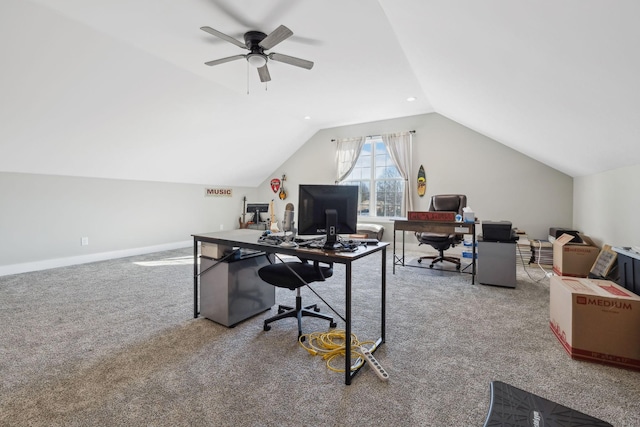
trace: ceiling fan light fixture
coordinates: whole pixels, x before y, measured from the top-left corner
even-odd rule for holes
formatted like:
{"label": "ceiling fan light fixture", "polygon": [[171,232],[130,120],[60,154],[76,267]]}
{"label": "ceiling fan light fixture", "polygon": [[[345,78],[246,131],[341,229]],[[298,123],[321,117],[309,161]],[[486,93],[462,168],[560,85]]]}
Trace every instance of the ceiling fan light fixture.
{"label": "ceiling fan light fixture", "polygon": [[249,64],[256,68],[260,68],[267,64],[267,58],[266,56],[261,54],[254,53],[252,54],[248,54],[247,56],[247,60]]}
{"label": "ceiling fan light fixture", "polygon": [[265,50],[269,50],[288,38],[293,35],[292,31],[283,25],[281,25],[268,35],[259,31],[247,31],[244,35],[244,43],[236,39],[210,27],[206,26],[201,27],[202,30],[212,35],[244,49],[248,50],[248,54],[240,54],[205,62],[206,66],[213,66],[237,60],[243,58],[247,60],[247,67],[255,68],[259,76],[261,82],[265,83],[271,81],[271,79],[267,64],[270,60],[287,64],[309,70],[313,68],[314,62],[282,54],[274,53],[265,53]]}

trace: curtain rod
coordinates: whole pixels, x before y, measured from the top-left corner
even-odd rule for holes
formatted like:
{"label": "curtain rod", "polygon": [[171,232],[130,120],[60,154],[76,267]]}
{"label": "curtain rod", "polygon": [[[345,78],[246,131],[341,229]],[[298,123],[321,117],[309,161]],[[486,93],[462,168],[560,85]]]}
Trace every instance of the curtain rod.
{"label": "curtain rod", "polygon": [[[370,138],[378,136],[380,136],[380,134],[378,135],[368,135],[364,137],[366,138]],[[417,131],[413,130],[408,131],[413,134],[416,133],[416,132]],[[335,142],[337,140],[335,139],[331,139],[331,142]]]}

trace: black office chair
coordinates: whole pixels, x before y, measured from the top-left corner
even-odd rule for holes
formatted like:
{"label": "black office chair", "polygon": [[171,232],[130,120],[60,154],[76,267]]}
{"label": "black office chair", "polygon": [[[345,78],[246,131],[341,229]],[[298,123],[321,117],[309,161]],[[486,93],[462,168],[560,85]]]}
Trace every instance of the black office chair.
{"label": "black office chair", "polygon": [[269,324],[280,319],[292,317],[298,319],[298,339],[302,334],[302,316],[309,316],[329,320],[331,328],[337,327],[331,316],[319,313],[320,309],[315,304],[303,307],[300,288],[311,282],[323,281],[327,278],[333,275],[332,263],[324,267],[317,261],[312,262],[302,259],[301,261],[292,262],[276,263],[268,265],[259,269],[258,274],[262,280],[274,286],[296,290],[296,303],[295,307],[278,305],[278,314],[269,318],[264,321],[264,331],[271,330]]}
{"label": "black office chair", "polygon": [[[444,251],[462,242],[463,235],[458,234],[454,234],[427,232],[417,232],[415,233],[420,245],[424,244],[428,244],[439,251],[439,255],[423,256],[418,259],[418,263],[421,263],[423,259],[433,259],[429,267],[433,269],[434,263],[447,261],[455,264],[457,270],[461,269],[461,263],[459,257],[445,256]],[[436,195],[432,196],[429,207],[429,211],[446,211],[455,212],[461,215],[463,214],[463,208],[466,207],[466,195],[448,195]]]}

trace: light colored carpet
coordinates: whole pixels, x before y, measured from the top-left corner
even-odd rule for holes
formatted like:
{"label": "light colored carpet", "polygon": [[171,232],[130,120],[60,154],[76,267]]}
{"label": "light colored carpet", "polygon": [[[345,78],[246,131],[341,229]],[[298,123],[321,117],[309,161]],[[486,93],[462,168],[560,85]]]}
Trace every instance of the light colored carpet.
{"label": "light colored carpet", "polygon": [[[393,276],[390,253],[388,265],[387,342],[374,354],[391,377],[382,383],[366,365],[349,386],[344,385],[343,374],[329,371],[321,360],[297,346],[294,318],[274,323],[270,332],[262,332],[262,322],[270,313],[261,314],[229,329],[203,318],[193,319],[191,248],[0,278],[0,426],[193,426],[343,426],[350,425],[445,426],[483,426],[489,406],[489,383],[496,379],[620,426],[640,426],[640,372],[570,360],[548,327],[548,278],[532,268],[533,281],[519,266],[517,289],[470,284],[470,275],[399,266]],[[379,336],[379,255],[354,263],[354,331],[362,341]],[[344,270],[339,265],[332,280],[313,286],[329,303],[342,311]],[[304,318],[304,327],[307,332],[327,330],[326,321]],[[277,289],[276,301],[291,304],[295,292]],[[308,289],[302,290],[304,303],[320,302]]]}

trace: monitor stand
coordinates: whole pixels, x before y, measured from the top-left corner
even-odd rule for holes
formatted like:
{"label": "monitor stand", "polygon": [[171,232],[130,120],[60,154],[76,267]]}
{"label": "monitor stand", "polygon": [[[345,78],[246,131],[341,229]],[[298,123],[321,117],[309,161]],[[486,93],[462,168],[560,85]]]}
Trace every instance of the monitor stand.
{"label": "monitor stand", "polygon": [[338,220],[337,210],[333,209],[325,209],[326,227],[326,238],[325,243],[323,249],[328,250],[333,250],[337,249],[341,246],[338,242],[337,228]]}

